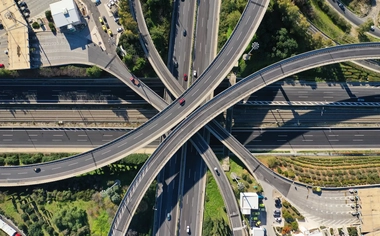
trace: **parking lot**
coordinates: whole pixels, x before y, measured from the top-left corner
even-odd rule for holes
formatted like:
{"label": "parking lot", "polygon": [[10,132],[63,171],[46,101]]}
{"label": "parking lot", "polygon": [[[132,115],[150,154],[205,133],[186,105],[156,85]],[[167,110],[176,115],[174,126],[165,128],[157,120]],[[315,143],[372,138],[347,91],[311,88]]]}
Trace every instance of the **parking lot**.
{"label": "parking lot", "polygon": [[60,0],[23,0],[27,5],[28,8],[30,12],[30,18],[32,18],[45,17],[45,11],[49,9],[49,5],[52,3],[58,2]]}

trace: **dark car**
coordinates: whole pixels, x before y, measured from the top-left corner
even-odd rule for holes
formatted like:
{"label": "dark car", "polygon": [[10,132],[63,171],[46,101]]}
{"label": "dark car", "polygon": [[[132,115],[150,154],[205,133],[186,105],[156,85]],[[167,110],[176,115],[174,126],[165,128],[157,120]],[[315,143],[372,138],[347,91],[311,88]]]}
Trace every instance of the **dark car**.
{"label": "dark car", "polygon": [[42,170],[41,169],[37,167],[38,168],[34,168],[34,170],[37,174],[38,173]]}
{"label": "dark car", "polygon": [[171,214],[169,213],[167,213],[167,220],[170,221],[171,219]]}
{"label": "dark car", "polygon": [[344,5],[340,2],[338,2],[338,6],[340,7],[342,11],[345,11],[345,9]]}
{"label": "dark car", "polygon": [[281,211],[277,209],[274,211],[274,217],[276,218],[281,216]]}
{"label": "dark car", "polygon": [[26,7],[27,6],[25,2],[23,1],[22,1],[18,3],[20,7]]}
{"label": "dark car", "polygon": [[187,35],[187,31],[185,29],[183,32],[183,36],[186,37]]}
{"label": "dark car", "polygon": [[184,74],[184,81],[188,81],[188,75],[186,74]]}
{"label": "dark car", "polygon": [[182,107],[185,103],[185,100],[186,99],[182,98],[179,100],[179,103]]}

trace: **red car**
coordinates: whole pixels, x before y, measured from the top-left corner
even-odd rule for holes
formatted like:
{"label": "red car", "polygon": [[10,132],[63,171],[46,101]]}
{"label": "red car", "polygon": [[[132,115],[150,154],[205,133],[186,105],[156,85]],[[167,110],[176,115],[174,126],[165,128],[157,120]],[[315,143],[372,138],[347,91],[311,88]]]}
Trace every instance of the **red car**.
{"label": "red car", "polygon": [[140,86],[138,85],[140,84],[138,80],[133,77],[130,77],[131,82],[136,86]]}
{"label": "red car", "polygon": [[184,105],[185,101],[184,97],[183,99],[182,97],[179,101],[179,103],[182,107]]}
{"label": "red car", "polygon": [[4,64],[0,64],[0,68],[4,68]]}
{"label": "red car", "polygon": [[188,75],[186,74],[184,74],[184,81],[188,81]]}

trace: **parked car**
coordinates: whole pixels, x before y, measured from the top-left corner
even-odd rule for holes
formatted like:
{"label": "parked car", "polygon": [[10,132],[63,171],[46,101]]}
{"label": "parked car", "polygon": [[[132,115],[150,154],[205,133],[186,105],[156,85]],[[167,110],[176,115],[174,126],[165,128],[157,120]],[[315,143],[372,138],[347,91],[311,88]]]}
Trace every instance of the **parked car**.
{"label": "parked car", "polygon": [[119,33],[123,31],[123,29],[121,28],[117,28],[117,32]]}
{"label": "parked car", "polygon": [[23,1],[22,1],[18,3],[20,7],[24,7],[27,6],[25,2]]}
{"label": "parked car", "polygon": [[102,24],[104,24],[103,18],[101,17],[99,17],[99,22]]}
{"label": "parked car", "polygon": [[4,68],[4,64],[1,64],[0,62],[0,68]]}
{"label": "parked car", "polygon": [[357,189],[349,189],[349,193],[354,194],[352,193],[357,193]]}
{"label": "parked car", "polygon": [[185,30],[183,30],[183,36],[186,37],[187,35],[187,31]]}
{"label": "parked car", "polygon": [[112,30],[110,29],[108,29],[108,33],[111,38],[113,35]]}
{"label": "parked car", "polygon": [[188,225],[186,228],[186,231],[189,235],[190,233],[190,227]]}
{"label": "parked car", "polygon": [[103,31],[107,32],[107,27],[104,25],[102,25],[102,27]]}

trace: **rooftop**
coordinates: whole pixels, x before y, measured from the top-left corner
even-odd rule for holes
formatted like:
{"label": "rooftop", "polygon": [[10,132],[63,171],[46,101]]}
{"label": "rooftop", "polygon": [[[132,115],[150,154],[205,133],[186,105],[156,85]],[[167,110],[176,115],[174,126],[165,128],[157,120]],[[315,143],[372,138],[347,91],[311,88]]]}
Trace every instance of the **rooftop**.
{"label": "rooftop", "polygon": [[245,193],[240,193],[240,207],[243,214],[246,215],[251,213],[251,209],[255,210],[259,208],[258,202],[259,204],[259,199],[257,193],[249,192],[243,192]]}
{"label": "rooftop", "polygon": [[[0,20],[1,20],[5,30],[7,31],[8,45],[8,59],[9,57],[7,68],[12,70],[21,69],[30,69],[29,43],[28,26],[26,21],[13,0],[2,0],[2,4],[0,4]],[[1,54],[6,52],[0,52]]]}
{"label": "rooftop", "polygon": [[57,28],[80,22],[80,16],[77,10],[77,8],[73,0],[63,0],[58,2],[50,4],[51,13],[55,24]]}

